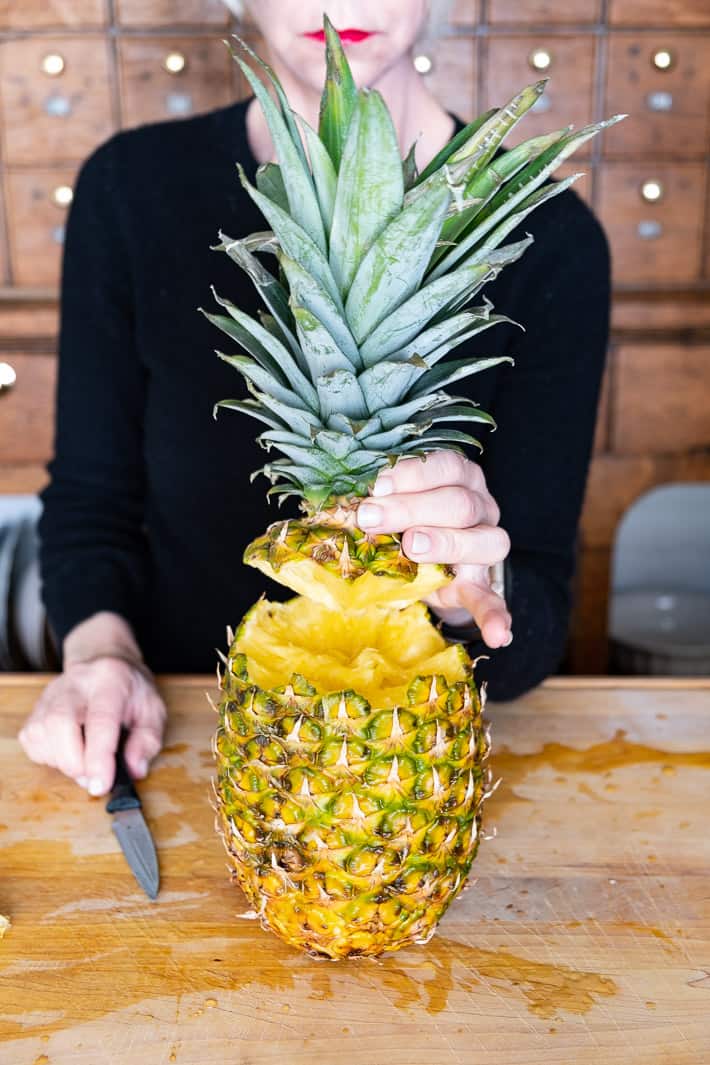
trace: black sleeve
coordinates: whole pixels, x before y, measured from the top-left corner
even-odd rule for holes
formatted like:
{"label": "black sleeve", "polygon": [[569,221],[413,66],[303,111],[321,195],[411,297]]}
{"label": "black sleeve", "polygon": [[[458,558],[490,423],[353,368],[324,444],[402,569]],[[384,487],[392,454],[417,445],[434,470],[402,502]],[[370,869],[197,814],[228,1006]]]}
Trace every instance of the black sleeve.
{"label": "black sleeve", "polygon": [[556,671],[564,653],[568,628],[577,531],[592,447],[599,394],[609,335],[610,295],[610,253],[605,233],[589,207],[571,190],[542,206],[510,239],[522,239],[527,229],[536,239],[512,271],[525,264],[515,279],[513,306],[497,305],[495,290],[486,290],[498,311],[521,323],[526,331],[505,325],[493,327],[508,330],[507,351],[515,357],[515,367],[502,366],[493,404],[498,429],[485,437],[481,461],[491,493],[501,508],[501,524],[511,536],[510,563],[512,590],[508,605],[512,615],[513,643],[506,649],[491,650],[481,642],[471,644],[471,653],[491,656],[478,664],[477,679],[487,679],[490,698],[501,701],[519,696]]}
{"label": "black sleeve", "polygon": [[142,427],[144,400],[144,376],[134,340],[132,279],[125,235],[121,221],[122,193],[117,184],[115,153],[121,137],[119,132],[95,149],[80,167],[66,226],[62,265],[57,398],[54,457],[48,466],[50,482],[41,494],[43,509],[39,527],[41,576],[49,623],[60,651],[63,638],[75,625],[101,609],[118,612],[137,628],[146,585],[146,549],[142,531],[144,480],[142,457]]}

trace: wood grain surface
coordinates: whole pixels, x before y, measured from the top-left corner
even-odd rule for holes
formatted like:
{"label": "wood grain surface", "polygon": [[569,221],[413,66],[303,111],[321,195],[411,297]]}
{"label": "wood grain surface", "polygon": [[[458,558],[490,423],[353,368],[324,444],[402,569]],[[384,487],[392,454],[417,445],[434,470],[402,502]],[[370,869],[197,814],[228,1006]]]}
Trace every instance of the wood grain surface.
{"label": "wood grain surface", "polygon": [[0,909],[13,923],[0,945],[0,1064],[9,1065],[161,1065],[165,1063],[415,1065],[535,1065],[603,1065],[704,1065],[710,1058],[710,681],[629,683],[568,678],[545,685],[513,704],[490,704],[494,774],[503,780],[485,810],[485,840],[464,893],[453,903],[429,944],[373,959],[333,962],[311,960],[241,916],[250,909],[239,889],[230,884],[209,801],[210,737],[216,721],[203,693],[215,687],[211,678],[171,678],[161,682],[171,713],[166,747],[140,789],[161,862],[161,891],[153,904],[138,890],[110,830],[102,801],[90,799],[57,772],[27,762],[14,737],[46,677],[5,677],[0,685]]}

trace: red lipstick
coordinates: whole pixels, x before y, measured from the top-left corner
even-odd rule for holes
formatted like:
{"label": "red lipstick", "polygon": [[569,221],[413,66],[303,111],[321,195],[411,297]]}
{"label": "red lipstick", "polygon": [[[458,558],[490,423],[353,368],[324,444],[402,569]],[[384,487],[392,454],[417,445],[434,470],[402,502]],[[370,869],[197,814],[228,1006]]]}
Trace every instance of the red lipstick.
{"label": "red lipstick", "polygon": [[[348,28],[343,30],[338,31],[340,37],[343,42],[352,43],[359,43],[374,35],[371,31],[366,31],[354,28]],[[307,32],[301,35],[323,43],[325,42],[325,33],[323,29],[315,31]]]}

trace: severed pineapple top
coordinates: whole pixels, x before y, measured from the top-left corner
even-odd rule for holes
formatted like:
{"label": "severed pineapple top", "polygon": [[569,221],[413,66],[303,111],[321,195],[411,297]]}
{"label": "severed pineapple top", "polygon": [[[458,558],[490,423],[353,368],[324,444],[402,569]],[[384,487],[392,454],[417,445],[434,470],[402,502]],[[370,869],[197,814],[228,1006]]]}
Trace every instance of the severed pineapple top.
{"label": "severed pineapple top", "polygon": [[[250,398],[222,400],[215,405],[248,414],[268,426],[256,439],[266,449],[281,453],[260,469],[274,485],[267,494],[299,496],[312,511],[331,504],[335,498],[366,495],[380,468],[396,461],[398,456],[480,444],[471,434],[442,423],[478,422],[494,426],[494,419],[468,398],[449,394],[444,387],[511,357],[444,359],[457,345],[508,317],[492,313],[491,301],[469,305],[482,286],[523,254],[533,237],[500,247],[502,241],[535,207],[568,188],[582,173],[544,185],[549,175],[584,142],[625,115],[619,115],[572,133],[571,126],[526,141],[495,159],[498,146],[545,89],[546,78],[522,89],[503,108],[487,111],[458,133],[418,175],[412,149],[402,161],[393,121],[379,91],[356,88],[338,34],[325,15],[327,69],[317,132],[292,111],[275,73],[238,37],[240,44],[262,70],[274,91],[276,103],[252,69],[229,47],[264,111],[279,162],[259,166],[254,187],[239,166],[240,179],[272,229],[234,240],[219,230],[220,242],[214,249],[224,251],[249,274],[267,308],[257,321],[211,289],[226,315],[203,313],[247,354],[217,354],[244,375]],[[265,267],[256,252],[275,255],[277,276]]]}

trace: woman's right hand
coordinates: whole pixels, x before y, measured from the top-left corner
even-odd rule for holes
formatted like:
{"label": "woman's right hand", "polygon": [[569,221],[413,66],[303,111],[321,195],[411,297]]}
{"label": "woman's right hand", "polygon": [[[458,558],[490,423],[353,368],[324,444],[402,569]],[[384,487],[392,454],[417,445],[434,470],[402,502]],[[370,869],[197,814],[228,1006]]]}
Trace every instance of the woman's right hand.
{"label": "woman's right hand", "polygon": [[78,639],[70,634],[64,646],[64,672],[51,681],[43,691],[19,734],[19,741],[32,761],[57,768],[96,796],[108,793],[115,777],[115,755],[122,725],[130,731],[124,751],[127,766],[134,779],[147,775],[148,765],[161,749],[167,712],[151,674],[143,662],[131,634],[128,640],[123,632],[118,646],[95,654],[88,636],[101,632],[100,642],[106,647],[106,615],[97,616],[98,622],[92,630],[89,622],[83,622]]}

